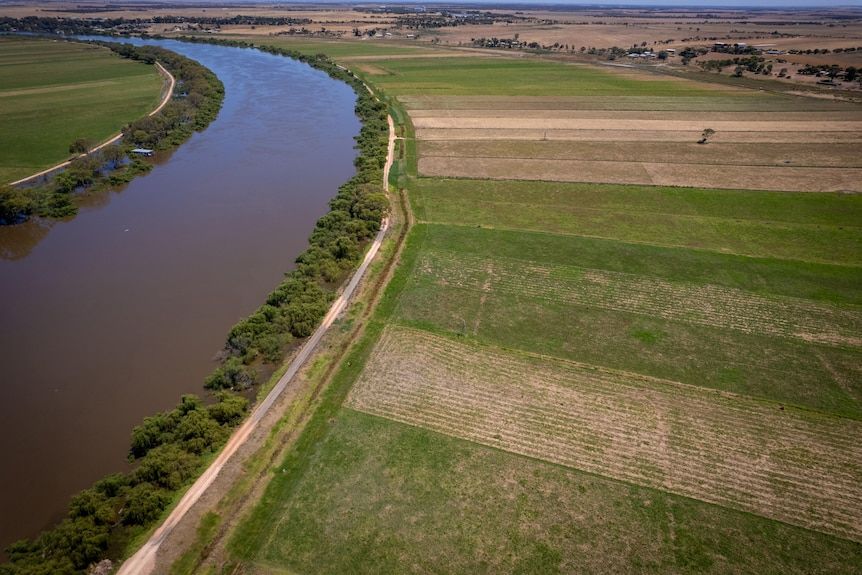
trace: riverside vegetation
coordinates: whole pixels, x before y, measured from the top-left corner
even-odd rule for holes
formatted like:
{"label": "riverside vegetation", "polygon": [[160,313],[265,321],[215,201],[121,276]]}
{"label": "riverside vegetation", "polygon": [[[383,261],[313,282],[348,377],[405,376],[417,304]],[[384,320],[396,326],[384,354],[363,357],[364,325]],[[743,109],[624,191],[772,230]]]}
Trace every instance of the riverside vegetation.
{"label": "riverside vegetation", "polygon": [[30,188],[0,187],[0,224],[14,224],[24,221],[33,215],[58,218],[74,215],[77,211],[76,192],[94,192],[126,183],[139,174],[150,171],[152,164],[141,158],[125,159],[133,147],[142,146],[159,150],[169,150],[177,147],[194,133],[207,127],[218,114],[224,95],[223,85],[211,71],[193,60],[159,47],[101,42],[93,42],[110,49],[122,57],[152,65],[158,60],[175,76],[178,89],[182,91],[184,97],[171,99],[159,113],[136,120],[123,128],[123,144],[107,147],[91,154],[74,159],[69,167],[50,181],[42,185]]}
{"label": "riverside vegetation", "polygon": [[[129,458],[136,464],[132,471],[107,477],[73,498],[67,517],[57,526],[32,540],[21,541],[9,547],[10,562],[0,566],[0,575],[81,573],[103,558],[122,558],[136,539],[156,523],[168,506],[203,468],[208,458],[222,446],[247,409],[247,400],[232,392],[248,388],[279,361],[294,339],[309,336],[324,315],[341,279],[358,263],[364,245],[378,231],[388,204],[386,196],[379,191],[388,142],[387,108],[365,89],[363,83],[323,55],[309,56],[286,50],[269,48],[269,52],[298,59],[352,86],[357,94],[356,112],[363,124],[357,140],[356,174],[338,189],[338,193],[330,202],[331,211],[319,219],[309,239],[310,247],[296,259],[296,266],[255,313],[238,323],[228,335],[222,364],[206,379],[205,386],[214,391],[214,402],[207,406],[195,396],[184,396],[176,409],[147,418],[133,431]],[[235,42],[216,43],[245,48],[251,45]]]}

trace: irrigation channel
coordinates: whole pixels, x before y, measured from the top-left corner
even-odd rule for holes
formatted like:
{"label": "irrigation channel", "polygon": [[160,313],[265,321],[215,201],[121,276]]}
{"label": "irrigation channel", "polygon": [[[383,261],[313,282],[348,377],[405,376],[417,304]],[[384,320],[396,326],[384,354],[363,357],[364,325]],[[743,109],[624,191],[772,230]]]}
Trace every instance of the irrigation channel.
{"label": "irrigation channel", "polygon": [[291,266],[338,186],[353,174],[353,137],[361,127],[353,111],[355,96],[349,87],[297,61],[252,50],[161,40],[130,40],[134,43],[159,45],[195,59],[215,72],[226,86],[223,109],[212,124],[119,193],[108,193],[68,222],[32,223],[0,228],[0,359],[4,368],[0,386],[0,546],[36,533],[64,513],[70,496],[106,474],[125,469],[130,431],[143,417],[174,406],[182,393],[202,393],[202,383],[232,324],[255,309]]}

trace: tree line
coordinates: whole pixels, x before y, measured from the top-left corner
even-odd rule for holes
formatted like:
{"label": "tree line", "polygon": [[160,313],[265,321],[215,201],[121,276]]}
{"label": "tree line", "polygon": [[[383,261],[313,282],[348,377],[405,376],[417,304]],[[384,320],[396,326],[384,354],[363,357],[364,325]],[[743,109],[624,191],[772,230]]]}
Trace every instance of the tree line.
{"label": "tree line", "polygon": [[73,497],[66,516],[58,525],[33,539],[16,542],[7,548],[9,563],[0,565],[0,574],[19,575],[62,575],[83,573],[93,564],[109,556],[116,558],[135,536],[145,531],[161,514],[172,501],[178,489],[187,483],[202,470],[205,455],[219,448],[247,411],[248,400],[235,394],[219,393],[215,402],[207,406],[196,396],[186,394],[174,409],[147,418],[133,430],[129,459],[135,463],[133,471],[107,476]]}
{"label": "tree line", "polygon": [[[215,402],[207,406],[195,396],[184,396],[175,409],[149,417],[132,431],[129,458],[136,464],[131,472],[107,476],[73,498],[66,518],[54,528],[31,540],[19,541],[7,549],[11,561],[0,566],[0,575],[80,574],[102,559],[120,557],[132,539],[154,523],[182,488],[201,472],[206,455],[219,449],[247,412],[248,401],[232,392],[255,385],[261,366],[274,364],[282,359],[285,349],[294,339],[309,336],[320,322],[334,296],[338,284],[359,261],[364,246],[378,232],[389,202],[380,189],[388,142],[387,108],[370,95],[361,81],[323,55],[310,56],[278,48],[260,47],[264,51],[295,58],[349,84],[358,95],[355,110],[363,125],[355,140],[358,150],[355,175],[342,185],[330,203],[330,211],[319,219],[309,239],[309,247],[296,260],[296,266],[267,298],[263,306],[229,330],[222,362],[203,383],[212,391]],[[208,40],[212,43],[251,49],[252,44],[220,40]]]}
{"label": "tree line", "polygon": [[[152,165],[144,159],[137,157],[128,158],[128,152],[135,147],[145,147],[160,150],[168,150],[176,147],[190,137],[193,132],[203,130],[218,115],[224,95],[224,88],[220,80],[207,68],[192,60],[163,48],[106,42],[91,42],[107,47],[122,57],[150,64],[160,62],[176,79],[175,94],[182,94],[170,100],[158,114],[138,119],[123,128],[123,143],[74,159],[66,169],[45,184],[28,188],[0,186],[0,225],[18,224],[35,215],[45,217],[67,217],[76,213],[75,192],[119,185],[150,169]],[[70,145],[70,152],[78,153],[91,147],[79,139]]]}

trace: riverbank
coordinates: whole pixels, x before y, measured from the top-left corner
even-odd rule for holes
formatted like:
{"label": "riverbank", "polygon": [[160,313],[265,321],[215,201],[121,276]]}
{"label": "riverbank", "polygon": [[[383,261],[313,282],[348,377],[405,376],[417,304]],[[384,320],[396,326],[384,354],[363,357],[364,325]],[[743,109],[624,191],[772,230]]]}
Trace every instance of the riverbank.
{"label": "riverbank", "polygon": [[[40,185],[26,187],[0,186],[0,225],[12,225],[21,223],[31,217],[60,218],[72,216],[76,213],[84,195],[104,191],[127,183],[136,176],[151,169],[152,161],[131,153],[133,147],[144,147],[164,152],[173,150],[190,137],[193,132],[203,130],[216,117],[224,95],[224,88],[216,76],[199,64],[163,49],[147,48],[109,42],[91,42],[109,49],[125,58],[159,66],[170,78],[168,90],[159,106],[148,115],[132,122],[124,128],[122,133],[81,156],[16,183],[24,184],[55,172],[59,169],[63,171]],[[174,70],[185,91],[174,98],[177,79],[168,69]],[[122,138],[129,140],[120,146],[111,145]]]}
{"label": "riverbank", "polygon": [[[160,543],[155,559],[158,571],[180,575],[229,569],[232,561],[225,547],[233,531],[260,499],[274,474],[285,472],[281,463],[290,450],[306,448],[330,417],[343,389],[343,371],[360,364],[355,360],[367,351],[367,342],[375,339],[374,313],[401,257],[405,240],[413,220],[405,193],[388,175],[384,181],[393,183],[388,194],[393,209],[388,217],[389,229],[375,261],[362,281],[347,310],[342,313],[323,337],[317,350],[293,378],[286,370],[294,361],[287,361],[270,383],[289,381],[274,405],[242,448],[228,463],[201,499]],[[390,149],[388,167],[405,162],[403,146],[396,146],[401,139],[395,133],[404,133],[407,128],[400,123],[396,126],[390,115]]]}
{"label": "riverbank", "polygon": [[[361,153],[355,160],[356,175],[340,187],[337,196],[330,201],[331,211],[319,221],[311,237],[311,247],[299,257],[297,267],[268,299],[266,305],[231,331],[223,365],[208,380],[211,388],[240,388],[246,380],[234,379],[238,372],[248,374],[267,371],[276,352],[292,349],[306,330],[313,329],[325,312],[342,280],[357,263],[368,242],[379,232],[381,218],[388,204],[374,183],[381,179],[387,144],[388,127],[386,123],[385,108],[359,92],[351,83],[358,96],[356,112],[364,123],[356,142]],[[180,461],[188,462],[182,469],[194,469],[193,475],[198,474],[200,462],[211,459],[216,444],[205,444],[197,461],[181,454],[186,448],[181,445],[176,449],[156,438],[156,445],[147,443],[139,450],[133,449],[133,456],[138,458],[136,469],[150,468],[154,457],[161,458],[169,467]],[[17,549],[14,559],[21,567],[31,560],[58,552],[50,536],[44,535],[38,540]],[[123,500],[110,500],[101,483],[87,492],[94,497],[108,497],[107,507],[117,509]],[[96,547],[99,556],[123,554],[118,547]],[[147,437],[145,423],[135,436]],[[163,414],[147,420],[171,419],[170,414]],[[316,61],[317,67],[326,66],[326,61]],[[184,473],[180,481],[183,485],[189,476]],[[165,462],[166,451],[174,452]],[[193,408],[190,413],[201,411]],[[85,512],[85,518],[93,517]],[[182,403],[177,409],[183,411]]]}
{"label": "riverbank", "polygon": [[117,134],[123,126],[152,112],[161,102],[165,85],[164,77],[153,66],[123,58],[106,48],[82,42],[69,42],[56,38],[4,34],[0,32],[0,161],[0,185],[10,184],[68,160]]}
{"label": "riverbank", "polygon": [[[154,62],[155,66],[166,81],[163,91],[163,96],[160,102],[156,108],[147,115],[151,117],[160,112],[171,99],[176,83],[174,76],[158,62]],[[43,176],[47,176],[72,164],[75,159],[65,161],[26,177],[19,179],[8,184],[10,186],[16,186],[25,184],[33,181]],[[88,151],[79,155],[74,159],[84,158],[108,146],[120,141],[123,136],[123,132],[121,131]]]}

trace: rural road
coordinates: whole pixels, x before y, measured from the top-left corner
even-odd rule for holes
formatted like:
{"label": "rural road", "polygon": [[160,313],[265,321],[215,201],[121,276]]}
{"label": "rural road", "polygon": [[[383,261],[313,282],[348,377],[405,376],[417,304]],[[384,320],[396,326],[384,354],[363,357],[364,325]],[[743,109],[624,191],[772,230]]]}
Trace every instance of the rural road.
{"label": "rural road", "polygon": [[[174,76],[157,61],[155,65],[160,73],[168,79],[169,83],[168,87],[158,107],[147,115],[152,116],[161,111],[170,100],[176,83]],[[65,167],[71,164],[72,160],[68,160],[34,174],[7,184],[13,186],[25,183]],[[80,158],[88,155],[116,142],[122,138],[122,133],[119,133],[87,152],[78,156]]]}
{"label": "rural road", "polygon": [[[367,252],[362,262],[342,292],[332,305],[320,325],[305,343],[290,364],[287,370],[268,394],[256,407],[252,413],[240,427],[234,432],[225,446],[213,462],[186,492],[178,504],[145,544],[132,556],[121,565],[118,575],[148,575],[154,571],[156,555],[160,545],[209,487],[227,462],[251,435],[258,425],[299,370],[314,352],[325,333],[346,306],[379,249],[389,224],[388,218],[384,218],[381,228]],[[386,191],[391,166],[394,158],[395,134],[394,123],[390,115],[388,118],[389,134],[387,157],[384,167],[383,186]]]}

